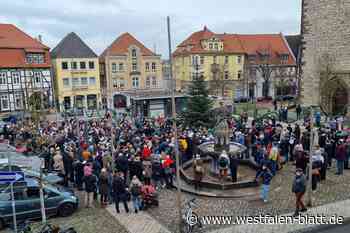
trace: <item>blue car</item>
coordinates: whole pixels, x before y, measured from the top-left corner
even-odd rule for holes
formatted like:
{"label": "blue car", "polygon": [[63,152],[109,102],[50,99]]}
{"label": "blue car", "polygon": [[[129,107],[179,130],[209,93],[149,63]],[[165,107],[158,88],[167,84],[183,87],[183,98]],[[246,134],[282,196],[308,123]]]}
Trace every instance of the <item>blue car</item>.
{"label": "blue car", "polygon": [[[16,214],[17,221],[19,222],[30,219],[37,219],[41,218],[41,209],[39,183],[38,180],[31,178],[25,178],[25,180],[14,184],[14,191]],[[43,191],[44,191],[45,205],[46,213],[48,217],[53,216],[60,216],[65,217],[71,215],[78,208],[79,200],[72,191],[50,185],[45,185]],[[10,187],[6,186],[0,187],[0,230],[13,222],[13,216]]]}

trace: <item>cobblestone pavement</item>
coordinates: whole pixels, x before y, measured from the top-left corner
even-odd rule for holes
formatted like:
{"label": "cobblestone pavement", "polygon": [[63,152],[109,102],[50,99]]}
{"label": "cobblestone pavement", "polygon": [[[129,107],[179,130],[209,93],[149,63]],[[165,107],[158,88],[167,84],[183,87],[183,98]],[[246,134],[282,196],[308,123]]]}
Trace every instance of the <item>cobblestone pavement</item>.
{"label": "cobblestone pavement", "polygon": [[[129,233],[170,233],[170,231],[168,230],[163,226],[159,223],[146,212],[145,211],[141,211],[137,214],[131,213],[125,213],[123,208],[119,214],[117,214],[114,205],[112,205],[107,208],[108,212],[112,214],[114,217],[116,219],[127,229]],[[129,206],[132,206],[130,202]]]}
{"label": "cobblestone pavement", "polygon": [[[270,201],[266,204],[256,198],[238,199],[224,199],[197,197],[197,202],[200,206],[195,210],[198,215],[217,215],[240,216],[265,214],[276,215],[292,213],[295,207],[295,198],[291,191],[292,182],[294,177],[294,173],[295,167],[291,164],[284,167],[273,180],[271,186]],[[327,180],[321,182],[317,191],[313,195],[313,202],[316,207],[325,204],[343,200],[350,199],[350,170],[345,170],[344,176],[335,176],[335,162],[333,167],[327,171]],[[159,208],[154,208],[148,211],[152,216],[167,227],[172,232],[176,231],[177,224],[176,220],[177,214],[175,205],[176,201],[176,195],[175,191],[167,190],[162,190],[160,194],[160,204]],[[210,231],[218,228],[218,225],[204,228],[204,231]],[[188,194],[184,194],[184,199],[188,200],[194,196]]]}
{"label": "cobblestone pavement", "polygon": [[[50,218],[48,221],[50,223],[61,226],[62,228],[69,227],[73,227],[79,233],[129,233],[118,221],[114,219],[112,215],[105,209],[100,208],[98,203],[93,204],[97,207],[93,208],[83,208],[83,196],[79,192],[80,202],[81,202],[80,207],[72,216],[63,218],[61,217]],[[38,220],[38,223],[33,224],[33,229],[36,230],[40,224]],[[11,233],[14,231],[7,229],[0,232],[3,233]]]}

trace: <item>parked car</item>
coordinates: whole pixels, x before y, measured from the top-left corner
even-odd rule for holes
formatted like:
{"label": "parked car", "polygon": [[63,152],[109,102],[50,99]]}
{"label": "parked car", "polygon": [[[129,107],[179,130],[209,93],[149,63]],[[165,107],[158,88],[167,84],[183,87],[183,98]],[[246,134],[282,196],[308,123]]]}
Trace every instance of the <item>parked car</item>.
{"label": "parked car", "polygon": [[[14,194],[16,205],[16,216],[18,222],[30,219],[36,219],[41,218],[41,209],[39,183],[38,180],[31,178],[25,178],[25,181],[16,182],[14,185]],[[45,210],[48,217],[55,216],[60,216],[65,217],[71,215],[78,208],[79,200],[71,191],[51,185],[44,185]],[[10,189],[5,185],[0,185],[0,230],[13,222],[13,217],[11,197]]]}
{"label": "parked car", "polygon": [[234,99],[234,103],[245,103],[249,101],[251,99],[248,97],[238,97]]}
{"label": "parked car", "polygon": [[277,96],[276,99],[278,101],[292,101],[296,98],[294,96],[290,95],[285,95],[281,96]]}

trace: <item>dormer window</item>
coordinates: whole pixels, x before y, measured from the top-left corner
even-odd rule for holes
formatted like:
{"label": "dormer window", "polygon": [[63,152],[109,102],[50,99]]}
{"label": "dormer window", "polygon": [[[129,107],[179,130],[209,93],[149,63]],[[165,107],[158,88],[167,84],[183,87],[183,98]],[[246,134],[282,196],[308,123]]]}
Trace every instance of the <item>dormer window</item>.
{"label": "dormer window", "polygon": [[137,57],[137,53],[136,49],[132,49],[132,55],[133,59],[135,57]]}
{"label": "dormer window", "polygon": [[29,64],[41,64],[45,63],[44,53],[27,53],[26,56],[26,62]]}
{"label": "dormer window", "polygon": [[215,50],[218,50],[218,43],[215,43],[214,47],[215,45]]}
{"label": "dormer window", "polygon": [[213,48],[213,44],[211,43],[209,43],[209,49],[212,50]]}
{"label": "dormer window", "polygon": [[287,54],[281,54],[280,57],[281,62],[284,63],[288,61],[289,57],[289,55]]}

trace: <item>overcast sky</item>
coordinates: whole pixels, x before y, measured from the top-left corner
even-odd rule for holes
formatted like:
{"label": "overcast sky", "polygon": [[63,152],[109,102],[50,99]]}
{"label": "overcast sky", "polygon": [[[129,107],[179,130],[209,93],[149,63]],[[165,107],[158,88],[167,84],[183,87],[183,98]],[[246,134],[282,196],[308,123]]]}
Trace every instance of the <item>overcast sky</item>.
{"label": "overcast sky", "polygon": [[157,53],[162,54],[163,58],[167,58],[167,43],[166,16],[170,15],[171,19],[173,49],[194,31],[201,30],[205,25],[214,32],[221,33],[272,33],[297,34],[300,30],[301,0],[176,0],[0,0],[0,23],[10,23],[16,25],[26,32],[33,36],[42,35],[44,43],[52,48],[68,33],[74,31],[99,55],[105,48],[123,32],[129,32],[151,49],[156,48]]}

